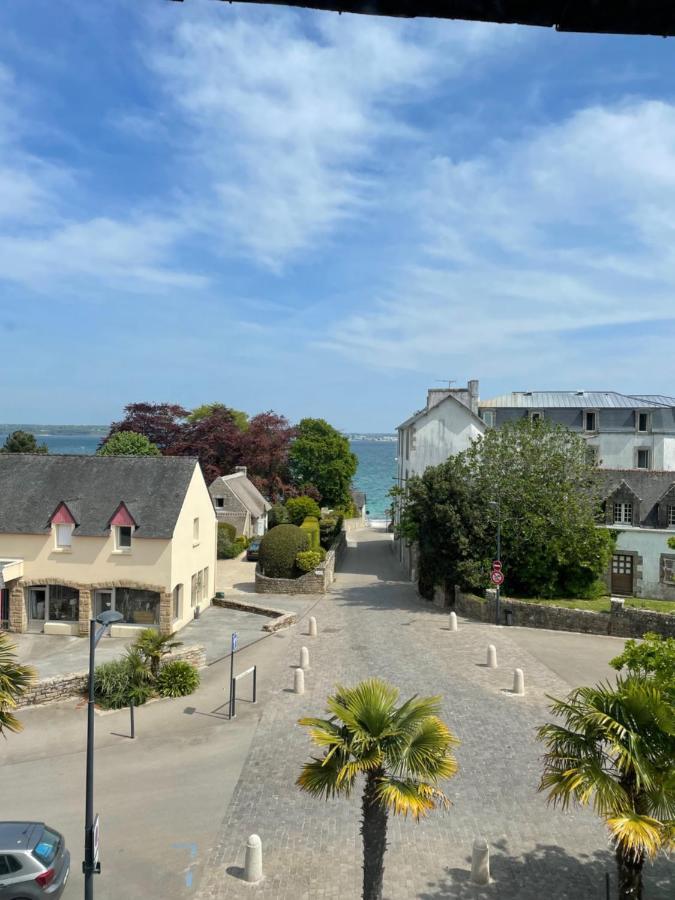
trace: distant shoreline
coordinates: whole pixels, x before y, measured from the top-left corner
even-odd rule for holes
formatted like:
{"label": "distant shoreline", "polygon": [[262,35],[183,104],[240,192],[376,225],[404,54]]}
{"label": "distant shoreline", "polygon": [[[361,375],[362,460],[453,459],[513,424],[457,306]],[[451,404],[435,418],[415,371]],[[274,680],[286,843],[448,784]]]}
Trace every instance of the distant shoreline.
{"label": "distant shoreline", "polygon": [[[14,431],[20,430],[44,437],[64,435],[107,435],[110,426],[105,425],[52,425],[18,424],[12,423],[6,424],[0,423],[0,434],[8,434]],[[387,443],[397,442],[398,438],[395,434],[381,433],[344,433],[350,441],[371,441]]]}

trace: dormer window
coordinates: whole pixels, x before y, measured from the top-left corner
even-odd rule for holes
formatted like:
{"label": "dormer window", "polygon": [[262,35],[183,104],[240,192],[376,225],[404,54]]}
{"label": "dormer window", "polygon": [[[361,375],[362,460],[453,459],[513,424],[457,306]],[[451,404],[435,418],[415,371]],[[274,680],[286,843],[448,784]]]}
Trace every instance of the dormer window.
{"label": "dormer window", "polygon": [[637,411],[636,414],[636,429],[638,433],[647,433],[651,431],[650,413]]}
{"label": "dormer window", "polygon": [[487,427],[495,427],[495,411],[490,409],[485,409],[480,412],[480,416],[484,422]]}
{"label": "dormer window", "polygon": [[614,524],[632,524],[633,520],[633,507],[631,502],[615,502],[613,505],[613,520]]}
{"label": "dormer window", "polygon": [[542,411],[531,411],[529,414],[530,421],[533,423],[538,423],[543,420],[544,416]]}
{"label": "dormer window", "polygon": [[597,430],[598,415],[596,411],[588,410],[584,412],[584,432],[596,432]]}
{"label": "dormer window", "polygon": [[131,549],[132,533],[133,529],[132,526],[120,525],[115,527],[115,542],[116,550],[121,551],[127,551]]}
{"label": "dormer window", "polygon": [[54,526],[55,530],[56,545],[57,549],[71,549],[72,545],[72,535],[74,526],[71,524],[57,524]]}
{"label": "dormer window", "polygon": [[50,522],[54,536],[54,546],[57,551],[67,552],[71,550],[72,544],[72,535],[77,523],[66,502],[61,501],[51,517]]}
{"label": "dormer window", "polygon": [[217,508],[223,508],[224,506],[224,498],[222,497],[217,497],[215,501],[215,504]]}

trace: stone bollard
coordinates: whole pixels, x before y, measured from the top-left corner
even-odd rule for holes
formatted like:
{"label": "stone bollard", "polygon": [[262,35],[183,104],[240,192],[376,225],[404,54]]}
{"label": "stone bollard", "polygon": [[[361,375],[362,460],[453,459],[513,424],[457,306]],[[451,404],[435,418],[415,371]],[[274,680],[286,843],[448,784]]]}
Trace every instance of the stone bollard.
{"label": "stone bollard", "polygon": [[245,854],[244,879],[246,882],[253,883],[260,881],[263,876],[262,863],[262,845],[260,837],[255,834],[251,834],[247,840]]}
{"label": "stone bollard", "polygon": [[525,695],[524,676],[523,670],[518,668],[514,670],[513,694],[520,696]]}
{"label": "stone bollard", "polygon": [[490,883],[489,854],[489,849],[487,840],[483,838],[475,838],[472,851],[471,876],[471,882],[480,885],[486,885]]}
{"label": "stone bollard", "polygon": [[302,647],[300,653],[300,668],[304,670],[308,670],[310,666],[309,663],[309,652],[306,647]]}
{"label": "stone bollard", "polygon": [[452,632],[458,632],[458,626],[456,613],[454,611],[449,613],[449,630]]}
{"label": "stone bollard", "polygon": [[489,644],[487,650],[487,667],[492,668],[497,668],[497,653],[495,645]]}
{"label": "stone bollard", "polygon": [[309,636],[316,637],[318,633],[317,624],[316,618],[312,616],[309,619]]}
{"label": "stone bollard", "polygon": [[299,694],[303,694],[305,689],[304,682],[304,672],[302,668],[296,668],[294,672],[294,693]]}

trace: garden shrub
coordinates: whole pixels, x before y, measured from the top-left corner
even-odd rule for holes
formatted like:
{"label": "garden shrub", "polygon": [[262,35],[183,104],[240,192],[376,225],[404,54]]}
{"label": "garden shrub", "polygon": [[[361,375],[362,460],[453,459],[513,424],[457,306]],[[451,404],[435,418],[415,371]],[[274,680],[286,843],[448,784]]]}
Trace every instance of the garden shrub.
{"label": "garden shrub", "polygon": [[163,697],[175,697],[186,696],[194,692],[200,684],[200,676],[198,672],[190,663],[180,660],[166,662],[161,668],[156,682],[159,695]]}
{"label": "garden shrub", "polygon": [[287,500],[285,505],[291,523],[299,526],[309,515],[319,519],[321,515],[321,511],[317,502],[309,496],[300,496]]}
{"label": "garden shrub", "polygon": [[278,503],[273,505],[271,509],[268,512],[268,530],[280,524],[287,524],[290,520],[288,511],[284,505]]}
{"label": "garden shrub", "polygon": [[266,533],[261,541],[259,552],[259,562],[262,573],[267,577],[278,578],[291,578],[297,576],[295,562],[298,552],[308,549],[308,535],[297,526],[290,524],[278,525]]}
{"label": "garden shrub", "polygon": [[231,553],[231,548],[236,540],[236,529],[231,523],[219,523],[217,535],[217,556],[219,559],[230,558],[237,555],[236,553]]}
{"label": "garden shrub", "polygon": [[218,522],[218,532],[226,535],[230,542],[234,542],[237,537],[237,533],[236,528],[233,524],[226,522]]}
{"label": "garden shrub", "polygon": [[132,700],[137,705],[143,705],[153,694],[152,677],[148,668],[143,661],[138,651],[131,648],[123,658],[104,663],[95,668],[94,677],[94,688],[95,702],[106,709],[118,709],[128,706]]}
{"label": "garden shrub", "polygon": [[321,547],[319,550],[312,549],[299,552],[296,557],[296,562],[297,568],[306,573],[316,569],[325,558],[326,552]]}
{"label": "garden shrub", "polygon": [[309,537],[308,549],[313,550],[318,550],[320,546],[320,528],[318,518],[311,516],[307,516],[302,523],[300,527]]}
{"label": "garden shrub", "polygon": [[228,541],[218,545],[218,559],[231,559],[240,555],[247,547],[249,543],[248,538],[241,536],[233,542]]}

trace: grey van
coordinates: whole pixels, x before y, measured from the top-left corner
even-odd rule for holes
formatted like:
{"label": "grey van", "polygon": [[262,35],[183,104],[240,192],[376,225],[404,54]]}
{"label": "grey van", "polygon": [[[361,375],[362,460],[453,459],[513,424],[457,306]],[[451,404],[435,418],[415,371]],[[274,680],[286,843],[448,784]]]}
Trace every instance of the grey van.
{"label": "grey van", "polygon": [[66,848],[63,836],[43,823],[31,822],[0,822],[0,900],[56,900],[61,897],[70,872],[70,854]]}

